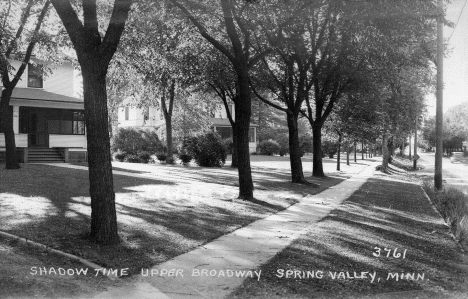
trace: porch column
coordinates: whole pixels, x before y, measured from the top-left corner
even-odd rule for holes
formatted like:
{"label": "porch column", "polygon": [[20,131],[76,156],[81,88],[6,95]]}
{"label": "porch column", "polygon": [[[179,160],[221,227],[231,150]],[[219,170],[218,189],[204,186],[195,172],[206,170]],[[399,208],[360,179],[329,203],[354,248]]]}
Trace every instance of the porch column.
{"label": "porch column", "polygon": [[13,106],[13,129],[15,134],[18,134],[19,132],[19,106]]}
{"label": "porch column", "polygon": [[257,135],[256,131],[257,127],[253,127],[254,129],[254,142],[256,145],[257,141]]}

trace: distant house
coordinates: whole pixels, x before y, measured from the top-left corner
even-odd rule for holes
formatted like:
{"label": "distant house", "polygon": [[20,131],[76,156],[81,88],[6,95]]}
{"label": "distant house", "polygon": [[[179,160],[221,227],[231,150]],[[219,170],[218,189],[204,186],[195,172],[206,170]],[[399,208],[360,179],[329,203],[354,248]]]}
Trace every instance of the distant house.
{"label": "distant house", "polygon": [[[232,138],[233,134],[232,127],[228,118],[226,109],[225,109],[224,105],[218,105],[218,109],[216,111],[214,116],[211,120],[213,129],[216,132],[224,139]],[[249,132],[249,149],[250,153],[256,152],[257,144],[257,129],[258,125],[252,124],[251,122]],[[234,104],[229,102],[228,107],[231,115],[234,120],[235,117]]]}
{"label": "distant house", "polygon": [[156,130],[165,124],[164,117],[159,109],[155,107],[138,107],[134,104],[133,104],[128,100],[124,100],[122,104],[118,109],[118,128],[130,128],[148,130]]}
{"label": "distant house", "polygon": [[[74,97],[74,69],[70,62],[65,62],[53,69],[53,73],[43,76],[39,68],[33,64],[29,64],[13,92],[10,103],[13,110],[15,140],[21,162],[50,162],[87,161],[87,149],[84,113],[84,103],[82,99]],[[5,150],[5,142],[3,133],[0,133],[0,156]],[[12,66],[17,69],[20,65],[20,61],[11,61]],[[34,59],[36,63],[44,64],[44,62]]]}
{"label": "distant house", "polygon": [[[161,132],[160,128],[165,128],[165,122],[164,117],[159,109],[155,107],[140,107],[124,101],[124,103],[118,108],[118,128],[130,128],[151,130],[155,130]],[[217,105],[212,117],[210,120],[212,124],[212,129],[220,135],[223,139],[232,138],[232,128],[227,115],[224,105]],[[249,147],[251,153],[256,151],[257,143],[256,131],[258,126],[254,124],[250,124],[249,140],[250,138]],[[229,104],[229,108],[233,117],[234,117],[234,104]]]}

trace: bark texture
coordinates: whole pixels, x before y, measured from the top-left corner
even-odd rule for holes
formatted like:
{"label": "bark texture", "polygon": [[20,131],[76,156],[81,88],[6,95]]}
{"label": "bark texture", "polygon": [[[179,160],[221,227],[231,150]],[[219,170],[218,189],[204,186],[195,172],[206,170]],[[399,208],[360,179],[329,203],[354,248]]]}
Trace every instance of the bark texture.
{"label": "bark texture", "polygon": [[248,135],[250,126],[251,108],[251,99],[250,88],[248,78],[248,73],[247,69],[238,69],[236,71],[238,75],[238,102],[235,106],[235,116],[237,143],[238,174],[239,178],[239,198],[246,200],[253,200],[253,190],[254,190],[251,172],[249,146],[249,137]]}
{"label": "bark texture", "polygon": [[232,123],[231,126],[232,126],[233,138],[232,158],[231,165],[232,168],[236,168],[238,167],[238,163],[237,146],[237,135],[235,123]]}
{"label": "bark texture", "polygon": [[18,161],[16,145],[15,140],[15,135],[13,125],[13,108],[9,105],[12,92],[12,88],[5,88],[2,92],[1,96],[0,109],[0,128],[3,133],[5,138],[5,169],[16,169],[20,168]]}
{"label": "bark texture", "polygon": [[110,149],[110,141],[108,127],[108,120],[106,82],[106,67],[100,65],[99,61],[89,59],[82,67],[83,76],[84,98],[86,121],[88,153],[89,175],[91,203],[91,230],[90,234],[91,238],[100,243],[119,243],[119,238],[117,232],[117,219],[115,207],[115,195],[113,185],[113,179]]}
{"label": "bark texture", "polygon": [[339,134],[338,144],[337,161],[337,171],[340,171],[340,166],[341,160],[340,162],[341,154],[341,150],[342,136],[343,135]]}
{"label": "bark texture", "polygon": [[290,158],[291,174],[291,178],[293,183],[304,183],[305,179],[303,174],[303,170],[301,157],[299,144],[298,127],[297,119],[299,115],[289,111],[286,113],[287,117],[287,121],[289,133],[289,148]]}
{"label": "bark texture", "polygon": [[324,177],[322,158],[322,148],[321,144],[322,140],[321,131],[321,127],[317,125],[314,125],[312,129],[313,133],[313,164],[312,175],[318,177]]}

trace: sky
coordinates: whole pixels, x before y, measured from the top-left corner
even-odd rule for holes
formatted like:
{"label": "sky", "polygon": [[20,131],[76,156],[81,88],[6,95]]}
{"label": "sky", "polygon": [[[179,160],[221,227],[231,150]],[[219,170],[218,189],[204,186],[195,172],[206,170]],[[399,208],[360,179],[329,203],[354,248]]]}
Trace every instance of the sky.
{"label": "sky", "polygon": [[[455,105],[468,101],[468,3],[464,8],[463,13],[460,15],[466,0],[452,0],[450,4],[446,4],[447,13],[446,18],[450,21],[456,23],[459,16],[461,16],[455,30],[447,26],[444,29],[444,37],[447,44],[448,40],[448,48],[449,52],[444,61],[444,89],[443,108],[444,112]],[[430,115],[435,115],[435,109],[436,105],[435,96],[430,96],[428,99],[428,111]],[[450,34],[452,35],[449,41]]]}

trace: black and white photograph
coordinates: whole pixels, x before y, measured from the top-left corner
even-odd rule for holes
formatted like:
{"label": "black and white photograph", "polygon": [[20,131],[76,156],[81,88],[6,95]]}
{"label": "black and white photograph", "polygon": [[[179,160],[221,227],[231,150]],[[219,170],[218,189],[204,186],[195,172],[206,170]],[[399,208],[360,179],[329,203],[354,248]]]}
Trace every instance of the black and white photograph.
{"label": "black and white photograph", "polygon": [[0,0],[0,299],[306,299],[397,299],[468,298],[468,0]]}

